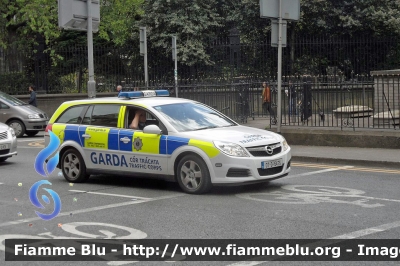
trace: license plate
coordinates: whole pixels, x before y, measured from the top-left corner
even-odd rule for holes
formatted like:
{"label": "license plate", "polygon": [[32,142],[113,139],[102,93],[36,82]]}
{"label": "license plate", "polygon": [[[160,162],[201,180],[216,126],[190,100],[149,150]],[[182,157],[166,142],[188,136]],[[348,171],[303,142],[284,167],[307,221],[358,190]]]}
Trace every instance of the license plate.
{"label": "license plate", "polygon": [[261,168],[264,169],[272,168],[282,166],[283,164],[282,159],[277,159],[277,160],[261,162]]}
{"label": "license plate", "polygon": [[8,149],[8,145],[6,144],[0,144],[0,150],[3,150]]}

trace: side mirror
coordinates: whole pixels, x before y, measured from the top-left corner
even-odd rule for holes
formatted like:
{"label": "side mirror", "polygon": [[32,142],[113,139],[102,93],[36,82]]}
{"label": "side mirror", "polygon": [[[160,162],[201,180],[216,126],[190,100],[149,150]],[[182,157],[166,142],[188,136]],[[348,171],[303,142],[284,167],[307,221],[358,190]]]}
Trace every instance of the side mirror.
{"label": "side mirror", "polygon": [[160,135],[162,134],[162,130],[156,125],[149,125],[143,128],[143,133],[151,134],[155,134]]}

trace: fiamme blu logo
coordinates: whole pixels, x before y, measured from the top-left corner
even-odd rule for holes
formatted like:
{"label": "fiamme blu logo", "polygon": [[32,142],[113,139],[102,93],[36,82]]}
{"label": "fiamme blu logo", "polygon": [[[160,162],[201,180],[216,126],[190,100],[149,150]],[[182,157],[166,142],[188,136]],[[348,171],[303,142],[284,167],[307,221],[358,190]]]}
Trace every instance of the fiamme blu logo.
{"label": "fiamme blu logo", "polygon": [[[58,148],[60,145],[60,141],[56,135],[52,131],[48,131],[50,137],[50,141],[47,147],[44,148],[37,156],[34,164],[36,172],[42,176],[47,178],[55,169],[58,163],[59,159],[59,155]],[[42,213],[38,211],[34,211],[41,219],[46,220],[50,220],[56,217],[60,213],[61,209],[61,201],[57,193],[51,189],[43,188],[50,196],[53,203],[54,201],[54,210],[49,214]],[[52,185],[48,180],[41,180],[32,185],[29,192],[29,197],[32,204],[36,207],[40,209],[45,209],[46,207],[40,202],[38,197],[39,189],[41,185]],[[47,195],[42,195],[41,198],[48,206],[51,202]],[[54,154],[52,158],[49,157]]]}

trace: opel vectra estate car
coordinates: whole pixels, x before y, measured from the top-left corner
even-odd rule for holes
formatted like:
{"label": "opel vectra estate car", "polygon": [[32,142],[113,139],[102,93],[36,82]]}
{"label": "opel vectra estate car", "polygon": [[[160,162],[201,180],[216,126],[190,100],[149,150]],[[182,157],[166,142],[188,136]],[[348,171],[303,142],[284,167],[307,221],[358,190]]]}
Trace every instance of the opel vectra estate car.
{"label": "opel vectra estate car", "polygon": [[40,131],[46,130],[45,129],[48,121],[48,117],[46,113],[39,109],[3,92],[0,92],[0,122],[4,123],[10,126],[15,132],[16,137],[21,137],[25,134],[29,136],[34,136]]}
{"label": "opel vectra estate car", "polygon": [[120,93],[119,97],[89,99],[64,102],[53,115],[48,124],[45,135],[45,142],[49,143],[58,138],[61,143],[59,147],[59,167],[67,181],[74,183],[85,182],[91,173],[129,174],[152,178],[156,177],[178,182],[183,191],[192,194],[206,193],[212,186],[234,184],[245,184],[257,182],[267,182],[287,175],[290,171],[291,150],[287,142],[281,135],[265,130],[242,126],[223,114],[202,103],[186,99],[168,97],[168,91],[160,90],[158,91],[137,91]]}

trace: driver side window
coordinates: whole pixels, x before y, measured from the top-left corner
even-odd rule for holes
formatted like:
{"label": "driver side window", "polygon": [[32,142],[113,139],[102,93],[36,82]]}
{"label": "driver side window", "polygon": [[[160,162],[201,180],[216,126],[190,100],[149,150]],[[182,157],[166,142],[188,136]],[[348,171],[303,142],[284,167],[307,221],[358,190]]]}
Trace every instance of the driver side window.
{"label": "driver side window", "polygon": [[[123,126],[127,129],[139,130],[143,130],[143,128],[149,125],[156,125],[160,127],[163,131],[163,132],[167,132],[166,131],[165,127],[161,124],[157,118],[150,113],[140,108],[136,108],[128,106],[126,110],[125,119],[125,126]],[[134,119],[137,112],[139,112],[139,117],[137,125],[137,128],[133,127],[137,124],[135,123],[134,124]],[[144,116],[143,114],[144,111]]]}

